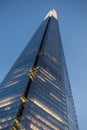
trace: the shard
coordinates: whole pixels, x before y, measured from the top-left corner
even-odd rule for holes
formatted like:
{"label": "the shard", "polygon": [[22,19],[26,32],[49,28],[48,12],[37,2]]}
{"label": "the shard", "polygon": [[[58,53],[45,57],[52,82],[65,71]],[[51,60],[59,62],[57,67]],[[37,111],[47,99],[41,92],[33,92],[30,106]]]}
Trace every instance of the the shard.
{"label": "the shard", "polygon": [[0,85],[0,130],[79,130],[76,115],[73,99],[70,84],[66,65],[60,35],[57,17],[56,11],[54,9],[50,11],[49,11],[39,27],[30,41],[24,49],[17,60],[8,73]]}

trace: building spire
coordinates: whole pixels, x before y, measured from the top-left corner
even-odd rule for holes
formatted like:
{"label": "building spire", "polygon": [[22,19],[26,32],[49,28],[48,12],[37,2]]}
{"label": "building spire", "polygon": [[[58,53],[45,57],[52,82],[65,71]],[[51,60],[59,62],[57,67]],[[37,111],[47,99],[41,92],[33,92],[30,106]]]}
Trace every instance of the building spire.
{"label": "building spire", "polygon": [[58,18],[57,15],[56,11],[57,10],[53,9],[49,11],[45,17],[44,20],[47,18],[53,16],[56,20]]}

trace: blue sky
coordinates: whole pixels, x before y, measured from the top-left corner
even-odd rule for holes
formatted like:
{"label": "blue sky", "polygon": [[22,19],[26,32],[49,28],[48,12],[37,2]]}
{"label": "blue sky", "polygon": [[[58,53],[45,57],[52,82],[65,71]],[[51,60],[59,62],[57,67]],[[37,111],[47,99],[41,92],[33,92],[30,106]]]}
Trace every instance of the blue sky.
{"label": "blue sky", "polygon": [[87,97],[87,57],[86,59],[87,53],[87,1],[85,0],[42,0],[7,0],[0,0],[0,82],[1,82],[19,55],[38,27],[46,14],[49,10],[55,8],[58,14],[58,16],[60,31],[63,44],[68,70],[69,75],[73,94],[74,101],[75,103],[78,121],[80,130],[86,130],[87,128],[87,105],[86,101]]}

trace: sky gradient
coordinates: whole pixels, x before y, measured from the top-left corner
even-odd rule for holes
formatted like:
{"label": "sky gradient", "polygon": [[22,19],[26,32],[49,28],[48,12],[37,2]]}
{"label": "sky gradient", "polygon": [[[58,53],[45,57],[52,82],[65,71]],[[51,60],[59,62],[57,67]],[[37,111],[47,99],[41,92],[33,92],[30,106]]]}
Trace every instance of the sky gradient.
{"label": "sky gradient", "polygon": [[0,0],[0,82],[1,82],[12,66],[18,57],[21,52],[33,35],[49,10],[55,8],[58,14],[58,18],[60,31],[65,55],[70,80],[71,84],[72,91],[75,104],[78,121],[79,126],[80,130],[87,130],[87,105],[86,101],[87,97],[87,57],[86,59],[87,53],[87,0],[57,0],[42,0],[44,1],[39,0],[35,1],[36,0]]}

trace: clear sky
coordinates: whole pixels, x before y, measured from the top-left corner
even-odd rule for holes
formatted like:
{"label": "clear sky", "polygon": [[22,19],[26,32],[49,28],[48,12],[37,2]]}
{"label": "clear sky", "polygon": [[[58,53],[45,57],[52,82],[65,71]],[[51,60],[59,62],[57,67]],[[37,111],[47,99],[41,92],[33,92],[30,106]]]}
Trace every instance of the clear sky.
{"label": "clear sky", "polygon": [[87,0],[0,0],[0,82],[1,82],[19,55],[38,27],[46,14],[49,10],[55,8],[58,14],[58,16],[60,31],[63,44],[68,70],[69,75],[74,99],[77,115],[80,130],[87,130],[87,57],[86,59],[87,53]]}

